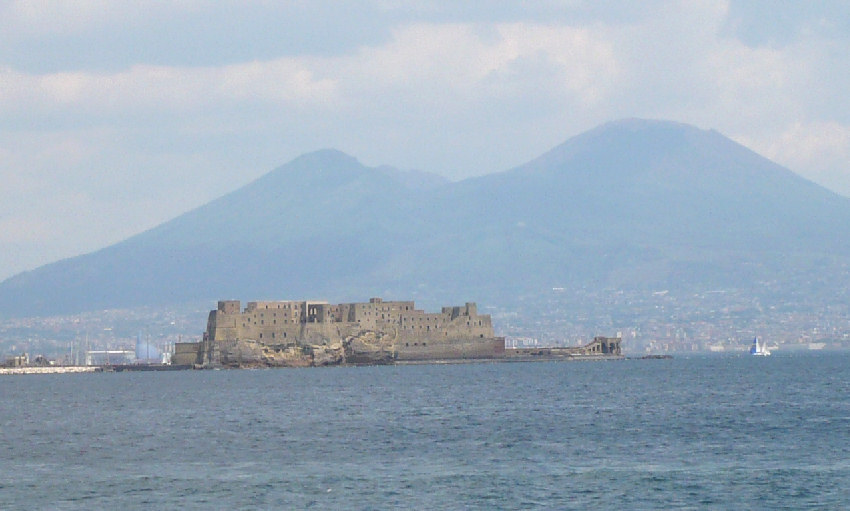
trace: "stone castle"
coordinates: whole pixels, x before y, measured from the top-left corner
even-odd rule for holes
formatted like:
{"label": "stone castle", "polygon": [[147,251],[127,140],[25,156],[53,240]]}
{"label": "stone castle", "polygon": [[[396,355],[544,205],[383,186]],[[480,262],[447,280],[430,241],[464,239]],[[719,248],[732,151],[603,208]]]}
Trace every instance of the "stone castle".
{"label": "stone castle", "polygon": [[429,313],[416,309],[413,301],[385,301],[373,297],[369,302],[337,304],[314,301],[265,301],[249,302],[243,311],[238,300],[219,301],[217,309],[210,312],[203,341],[199,343],[182,343],[175,346],[174,363],[225,367],[330,365],[346,363],[359,364],[389,363],[411,361],[503,358],[505,354],[504,338],[494,336],[490,315],[479,315],[475,303],[443,308],[440,313]]}

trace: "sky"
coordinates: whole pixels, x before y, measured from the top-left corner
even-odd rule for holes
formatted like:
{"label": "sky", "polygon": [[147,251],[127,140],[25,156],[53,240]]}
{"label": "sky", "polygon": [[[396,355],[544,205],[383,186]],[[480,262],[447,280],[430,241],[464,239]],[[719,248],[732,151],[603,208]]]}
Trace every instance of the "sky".
{"label": "sky", "polygon": [[510,169],[601,123],[631,117],[672,120],[718,131],[832,191],[850,198],[850,2],[774,0],[607,1],[603,0],[441,2],[423,0],[249,1],[0,0],[0,279],[67,257],[91,252],[148,229],[237,188],[304,153],[325,148],[340,149],[367,164],[430,171],[455,180]]}

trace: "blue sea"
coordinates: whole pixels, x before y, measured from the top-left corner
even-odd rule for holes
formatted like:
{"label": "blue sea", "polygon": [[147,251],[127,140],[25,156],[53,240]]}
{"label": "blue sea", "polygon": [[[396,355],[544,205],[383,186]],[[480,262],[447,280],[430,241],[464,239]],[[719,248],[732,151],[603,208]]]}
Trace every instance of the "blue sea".
{"label": "blue sea", "polygon": [[733,356],[678,357],[671,360],[644,360],[250,370],[0,376],[0,509],[206,509],[843,509],[850,509],[850,353],[820,353],[765,357]]}

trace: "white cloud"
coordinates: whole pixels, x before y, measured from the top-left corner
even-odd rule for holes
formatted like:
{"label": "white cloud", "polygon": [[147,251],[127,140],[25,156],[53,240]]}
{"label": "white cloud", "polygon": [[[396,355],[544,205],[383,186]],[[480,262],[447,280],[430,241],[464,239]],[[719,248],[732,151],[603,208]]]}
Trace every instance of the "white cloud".
{"label": "white cloud", "polygon": [[35,112],[42,114],[67,113],[78,115],[84,124],[90,123],[92,118],[113,117],[130,117],[140,114],[148,117],[151,113],[183,112],[251,101],[278,103],[319,103],[328,100],[334,92],[334,83],[329,80],[315,80],[310,70],[293,59],[280,59],[269,62],[256,62],[212,68],[182,68],[140,65],[126,71],[113,73],[65,72],[37,75],[23,73],[7,68],[0,69],[0,113],[28,116]]}
{"label": "white cloud", "polygon": [[[337,70],[336,79],[354,101],[387,99],[383,94],[390,93],[399,99],[449,106],[465,111],[464,105],[488,104],[497,109],[506,101],[512,104],[525,102],[530,95],[559,96],[570,95],[577,101],[594,101],[604,94],[604,89],[616,72],[616,65],[610,47],[587,30],[516,23],[483,27],[476,25],[416,25],[396,29],[392,43],[380,47],[363,49],[355,56],[336,59],[330,67]],[[446,120],[452,116],[452,111],[444,111]]]}
{"label": "white cloud", "polygon": [[[373,163],[385,162],[440,171],[459,177],[501,170],[519,163],[563,140],[569,132],[565,118],[575,119],[604,102],[615,83],[619,70],[609,41],[588,29],[525,22],[490,24],[416,24],[396,28],[388,44],[360,49],[356,54],[328,59],[324,76],[332,76],[337,84],[341,102],[337,105],[348,126],[358,125],[357,133],[339,134],[348,141],[347,149]],[[376,145],[376,138],[387,142]]]}

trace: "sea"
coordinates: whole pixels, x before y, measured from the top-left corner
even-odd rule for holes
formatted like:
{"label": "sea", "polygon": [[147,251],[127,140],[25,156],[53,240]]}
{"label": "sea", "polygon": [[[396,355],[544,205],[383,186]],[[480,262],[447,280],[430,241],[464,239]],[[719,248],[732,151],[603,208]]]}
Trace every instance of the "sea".
{"label": "sea", "polygon": [[630,360],[599,362],[495,363],[290,369],[156,372],[0,376],[0,510],[153,509],[330,509],[353,510],[396,509],[474,510],[479,509],[850,509],[850,353],[783,353],[769,357],[741,355],[678,356],[670,360]]}

